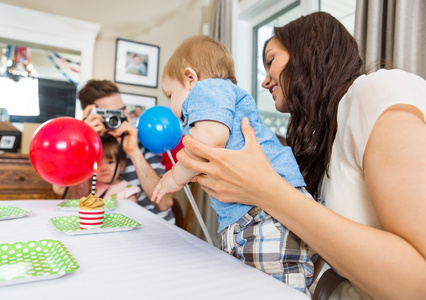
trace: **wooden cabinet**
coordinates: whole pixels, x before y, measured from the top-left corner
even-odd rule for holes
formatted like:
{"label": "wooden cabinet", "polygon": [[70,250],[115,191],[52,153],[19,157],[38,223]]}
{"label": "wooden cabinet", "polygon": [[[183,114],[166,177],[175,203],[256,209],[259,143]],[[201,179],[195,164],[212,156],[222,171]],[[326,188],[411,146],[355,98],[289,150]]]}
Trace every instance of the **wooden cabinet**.
{"label": "wooden cabinet", "polygon": [[34,199],[56,199],[59,197],[53,193],[51,184],[43,180],[35,171],[32,166],[28,155],[24,154],[10,153],[0,154],[0,200]]}

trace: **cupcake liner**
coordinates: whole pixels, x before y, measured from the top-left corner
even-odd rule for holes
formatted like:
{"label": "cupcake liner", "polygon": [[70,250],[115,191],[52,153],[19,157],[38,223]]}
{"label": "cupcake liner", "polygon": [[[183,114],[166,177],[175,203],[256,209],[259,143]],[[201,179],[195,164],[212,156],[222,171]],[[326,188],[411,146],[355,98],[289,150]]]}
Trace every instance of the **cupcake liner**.
{"label": "cupcake liner", "polygon": [[79,209],[79,216],[80,228],[83,229],[89,229],[98,228],[102,227],[105,214],[105,210],[103,209],[89,210]]}

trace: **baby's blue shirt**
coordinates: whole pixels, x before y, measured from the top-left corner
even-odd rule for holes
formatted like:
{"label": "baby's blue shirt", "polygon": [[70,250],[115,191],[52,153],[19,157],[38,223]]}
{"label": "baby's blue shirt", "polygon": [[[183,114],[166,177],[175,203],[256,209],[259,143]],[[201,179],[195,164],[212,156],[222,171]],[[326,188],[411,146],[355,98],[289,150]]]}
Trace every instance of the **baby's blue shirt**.
{"label": "baby's blue shirt", "polygon": [[[268,158],[272,166],[285,180],[295,187],[302,187],[306,185],[290,147],[285,147],[281,144],[276,136],[268,127],[263,124],[254,99],[244,90],[240,88],[229,80],[216,78],[199,81],[194,86],[183,103],[182,108],[183,129],[185,134],[189,134],[189,130],[197,121],[210,120],[216,121],[222,123],[228,127],[230,131],[229,139],[225,148],[235,150],[240,150],[245,144],[245,140],[241,130],[241,121],[243,117],[248,117],[249,121],[255,132],[258,140],[265,154]],[[217,214],[219,225],[218,232],[239,220],[242,217],[253,207],[237,203],[223,203],[210,196],[212,206],[215,210]],[[262,184],[260,180],[258,184]]]}

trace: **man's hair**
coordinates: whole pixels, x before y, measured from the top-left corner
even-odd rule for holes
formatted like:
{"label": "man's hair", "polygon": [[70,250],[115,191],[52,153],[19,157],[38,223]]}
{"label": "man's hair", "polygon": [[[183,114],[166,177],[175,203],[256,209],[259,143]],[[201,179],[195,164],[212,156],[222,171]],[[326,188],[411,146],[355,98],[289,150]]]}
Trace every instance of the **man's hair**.
{"label": "man's hair", "polygon": [[96,100],[105,97],[110,96],[117,93],[120,93],[118,86],[114,83],[108,80],[89,80],[86,84],[78,93],[78,98],[80,101],[82,109],[83,109],[89,105],[94,104]]}
{"label": "man's hair", "polygon": [[184,82],[184,70],[188,67],[192,68],[200,78],[217,78],[230,79],[235,85],[237,82],[234,73],[234,63],[231,55],[227,48],[223,44],[216,40],[206,36],[201,35],[197,35],[186,39],[180,45],[174,52],[164,67],[163,78],[168,77],[171,79],[175,79],[183,84]]}

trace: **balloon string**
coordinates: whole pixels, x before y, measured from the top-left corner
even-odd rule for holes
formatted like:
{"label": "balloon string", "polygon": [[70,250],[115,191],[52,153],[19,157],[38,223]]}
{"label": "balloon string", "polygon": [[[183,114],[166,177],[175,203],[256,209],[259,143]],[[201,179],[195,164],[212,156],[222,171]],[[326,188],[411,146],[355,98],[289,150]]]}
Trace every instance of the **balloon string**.
{"label": "balloon string", "polygon": [[[193,196],[191,192],[188,184],[185,184],[184,189],[185,192],[193,209],[196,216],[203,232],[209,244],[213,245],[213,243],[206,226],[204,222],[200,212],[196,204]],[[175,162],[170,151],[171,150],[166,150],[169,157],[173,165],[175,165]]]}
{"label": "balloon string", "polygon": [[67,185],[66,187],[61,198],[61,199],[65,199],[67,193],[69,188]]}

